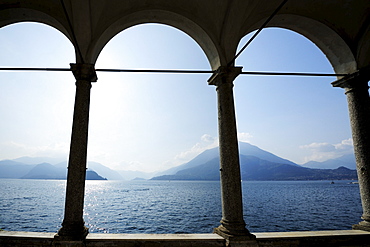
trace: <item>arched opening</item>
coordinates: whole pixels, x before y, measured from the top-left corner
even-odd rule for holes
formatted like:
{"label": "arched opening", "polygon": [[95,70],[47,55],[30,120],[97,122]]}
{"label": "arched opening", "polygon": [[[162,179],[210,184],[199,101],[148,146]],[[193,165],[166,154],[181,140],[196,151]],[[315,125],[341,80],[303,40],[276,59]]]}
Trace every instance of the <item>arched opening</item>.
{"label": "arched opening", "polygon": [[[247,141],[260,148],[297,164],[309,167],[308,161],[323,161],[339,157],[353,152],[353,145],[347,143],[351,138],[348,115],[343,109],[347,108],[346,98],[343,92],[332,87],[331,82],[335,81],[336,77],[303,77],[281,76],[241,76],[235,80],[235,101],[238,125],[238,131],[249,137]],[[323,207],[321,203],[337,194],[329,188],[322,189],[327,185],[320,187],[321,195],[319,201],[316,192],[310,195],[310,190],[320,183],[307,184],[296,182],[296,188],[293,182],[275,182],[267,183],[265,187],[258,183],[247,184],[243,182],[244,196],[244,204],[245,216],[248,229],[253,232],[264,231],[284,231],[346,229],[350,229],[352,224],[357,222],[361,212],[360,197],[357,197],[346,206],[355,209],[351,219],[342,217],[339,224],[338,216],[349,215],[345,208],[339,209],[330,202]],[[296,72],[333,73],[331,65],[323,53],[311,42],[301,35],[286,29],[276,28],[266,28],[259,35],[236,61],[236,66],[243,66],[245,71]],[[254,193],[262,190],[267,191],[265,200]],[[251,33],[242,39],[239,46],[244,45],[251,35]],[[272,211],[281,210],[287,213],[278,216]],[[349,190],[358,194],[358,187],[349,187]],[[300,218],[301,215],[315,215],[318,217]],[[324,220],[337,223],[335,225],[317,221]],[[307,200],[308,204],[302,204],[303,199]],[[334,168],[326,167],[323,163],[321,168]],[[255,215],[259,216],[257,220]]]}
{"label": "arched opening", "polygon": [[204,27],[200,27],[197,23],[181,14],[171,11],[156,9],[135,11],[117,20],[111,26],[103,26],[103,28],[98,30],[99,38],[92,44],[89,58],[93,63],[98,58],[99,54],[103,48],[108,42],[111,39],[119,32],[136,25],[150,23],[154,23],[168,25],[176,28],[184,32],[194,39],[204,52],[212,69],[217,69],[221,64],[225,58],[221,57],[220,56],[219,48],[216,43],[204,29]]}
{"label": "arched opening", "polygon": [[[122,177],[128,180],[136,177],[147,178],[153,177],[156,171],[165,170],[173,166],[182,164],[194,157],[206,145],[212,144],[209,140],[202,142],[201,137],[206,134],[217,137],[217,121],[215,89],[207,85],[208,74],[150,74],[110,73],[98,72],[98,82],[93,84],[91,98],[88,160],[97,162],[116,170],[121,170]],[[221,207],[206,197],[219,197],[219,182],[212,183],[212,192],[207,192],[206,187],[192,188],[192,183],[184,183],[180,186],[179,182],[152,182],[150,187],[144,183],[124,182],[113,200],[121,200],[119,207],[111,210],[104,210],[104,205],[110,204],[113,198],[105,198],[103,191],[107,190],[115,192],[116,182],[112,182],[100,188],[87,182],[85,205],[85,221],[91,232],[150,233],[210,232],[218,223]],[[175,28],[159,24],[144,24],[127,29],[117,35],[105,46],[96,63],[96,68],[139,69],[171,69],[210,70],[207,59],[200,47],[187,35]],[[192,221],[204,217],[204,221],[194,229]],[[189,207],[189,202],[205,202],[193,207]],[[215,209],[216,217],[209,213],[207,207]],[[159,225],[154,222],[161,218]],[[94,210],[100,211],[97,216]]]}
{"label": "arched opening", "polygon": [[352,73],[358,69],[358,65],[355,56],[355,52],[351,46],[337,33],[326,25],[313,19],[297,15],[284,14],[280,14],[273,19],[269,25],[272,27],[287,28],[303,35],[315,44],[325,55],[336,73]]}
{"label": "arched opening", "polygon": [[[0,93],[1,103],[0,110],[1,122],[0,133],[1,137],[0,146],[0,159],[3,165],[8,165],[8,178],[24,178],[39,179],[43,178],[39,172],[68,159],[75,88],[73,75],[69,72],[48,72],[0,71]],[[60,32],[54,28],[47,25],[33,22],[24,22],[5,26],[0,29],[0,45],[2,49],[0,60],[0,67],[68,68],[70,62],[74,62],[74,49],[68,39]],[[2,180],[2,187],[12,189],[10,194],[5,192],[1,195],[14,197],[1,199],[2,209],[6,212],[1,219],[8,230],[15,230],[25,222],[32,222],[31,226],[21,226],[32,231],[57,231],[63,214],[65,181],[47,181],[39,183],[35,180]],[[66,166],[61,169],[64,176]],[[48,186],[48,182],[55,185],[55,187]],[[30,221],[30,211],[34,217]],[[45,225],[45,219],[51,223]],[[50,163],[39,166],[43,162]],[[3,179],[6,173],[1,173]],[[25,197],[25,200],[16,199]]]}
{"label": "arched opening", "polygon": [[[59,155],[65,157],[68,152],[73,104],[74,90],[73,75],[69,72],[24,72],[11,72],[1,71],[2,89],[2,114],[5,125],[1,128],[3,145],[10,145],[1,147],[8,156],[3,158],[17,158],[21,156],[47,156],[48,151],[52,152],[53,146],[58,149],[60,145],[67,147],[62,150],[57,150]],[[1,67],[24,67],[47,68],[51,67],[68,68],[70,62],[74,62],[74,54],[73,47],[63,34],[49,26],[37,23],[18,23],[1,28],[1,40],[3,49],[1,57]],[[12,147],[11,143],[18,144]],[[22,146],[25,152],[20,150]]]}

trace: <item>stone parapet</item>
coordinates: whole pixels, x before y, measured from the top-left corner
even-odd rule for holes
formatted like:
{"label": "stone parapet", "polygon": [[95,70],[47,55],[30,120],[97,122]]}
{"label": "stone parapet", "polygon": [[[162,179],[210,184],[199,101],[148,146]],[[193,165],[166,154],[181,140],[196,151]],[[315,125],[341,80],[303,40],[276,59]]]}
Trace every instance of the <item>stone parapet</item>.
{"label": "stone parapet", "polygon": [[[120,246],[131,247],[178,247],[195,247],[197,246],[202,247],[241,246],[246,247],[251,246],[255,246],[255,242],[250,243],[254,245],[249,245],[248,241],[243,242],[232,242],[228,244],[226,240],[216,234],[98,234],[90,233],[87,237],[85,241],[56,241],[54,238],[55,233],[33,232],[20,232],[0,231],[0,246],[5,247],[18,247],[31,246],[35,247],[52,246],[64,247],[75,246],[82,246],[97,247],[101,246],[108,247],[116,247]],[[292,232],[270,232],[252,233],[256,236],[256,240],[259,247],[270,247],[277,246],[281,247],[308,246],[313,246],[340,247],[349,246],[353,247],[360,246],[369,246],[370,233],[365,231],[357,230],[336,230],[334,231],[314,231]]]}

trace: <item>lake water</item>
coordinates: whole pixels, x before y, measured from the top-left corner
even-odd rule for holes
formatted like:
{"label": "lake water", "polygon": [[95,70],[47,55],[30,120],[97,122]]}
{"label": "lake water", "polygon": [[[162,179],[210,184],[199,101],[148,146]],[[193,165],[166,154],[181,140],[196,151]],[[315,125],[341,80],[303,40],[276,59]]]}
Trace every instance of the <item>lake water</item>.
{"label": "lake water", "polygon": [[[84,216],[85,223],[90,232],[99,233],[210,233],[214,227],[218,227],[221,216],[220,186],[218,181],[210,181],[204,182],[192,181],[87,181],[86,190]],[[248,229],[252,232],[291,231],[312,230],[338,230],[351,229],[351,224],[357,224],[361,219],[362,211],[358,184],[348,184],[349,181],[336,181],[333,185],[328,181],[273,181],[269,182],[255,181],[243,181],[244,218]],[[0,229],[15,231],[37,231],[56,232],[62,225],[66,181],[48,180],[32,180],[0,179]]]}

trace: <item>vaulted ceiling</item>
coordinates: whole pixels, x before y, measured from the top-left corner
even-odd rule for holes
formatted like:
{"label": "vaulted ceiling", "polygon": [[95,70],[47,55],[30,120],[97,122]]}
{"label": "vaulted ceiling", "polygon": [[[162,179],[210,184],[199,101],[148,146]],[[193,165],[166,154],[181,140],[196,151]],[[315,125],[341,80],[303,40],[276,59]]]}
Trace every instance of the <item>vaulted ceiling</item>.
{"label": "vaulted ceiling", "polygon": [[305,36],[316,44],[327,56],[337,73],[349,73],[370,65],[370,0],[302,0],[298,1],[266,0],[170,0],[112,0],[108,1],[90,0],[0,0],[0,27],[13,23],[25,21],[34,21],[48,24],[56,28],[65,34],[76,47],[76,62],[94,63],[105,44],[119,32],[134,25],[145,23],[160,23],[173,26],[187,33],[202,47],[208,58],[212,68],[227,64],[235,55],[238,44],[245,35],[260,28],[281,4],[282,6],[273,18],[267,23],[266,27],[276,27],[287,28]]}

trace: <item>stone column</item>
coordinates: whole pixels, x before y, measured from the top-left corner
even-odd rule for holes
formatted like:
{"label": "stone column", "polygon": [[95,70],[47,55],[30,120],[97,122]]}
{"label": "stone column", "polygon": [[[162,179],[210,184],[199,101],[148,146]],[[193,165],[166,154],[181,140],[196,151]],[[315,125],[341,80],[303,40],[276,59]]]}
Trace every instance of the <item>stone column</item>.
{"label": "stone column", "polygon": [[220,67],[212,76],[208,81],[209,84],[216,86],[218,102],[218,116],[219,138],[220,162],[221,187],[222,207],[222,217],[220,226],[213,231],[230,241],[252,240],[256,238],[246,229],[243,217],[243,210],[240,167],[236,124],[233,91],[233,81],[241,72],[242,67]]}
{"label": "stone column", "polygon": [[55,236],[57,240],[68,241],[76,241],[85,239],[85,238],[88,233],[88,228],[84,226],[83,214],[86,171],[87,152],[88,130],[90,96],[91,82],[96,81],[97,79],[93,64],[71,64],[71,68],[76,80],[76,90],[71,142],[68,166],[67,183],[65,205],[65,212],[62,227]]}
{"label": "stone column", "polygon": [[356,225],[353,225],[353,229],[357,229],[370,231],[370,102],[368,88],[369,90],[368,83],[370,77],[363,72],[357,72],[332,83],[333,87],[340,87],[345,89],[345,93],[347,97],[352,134],[359,183],[363,212],[362,217],[363,221]]}

